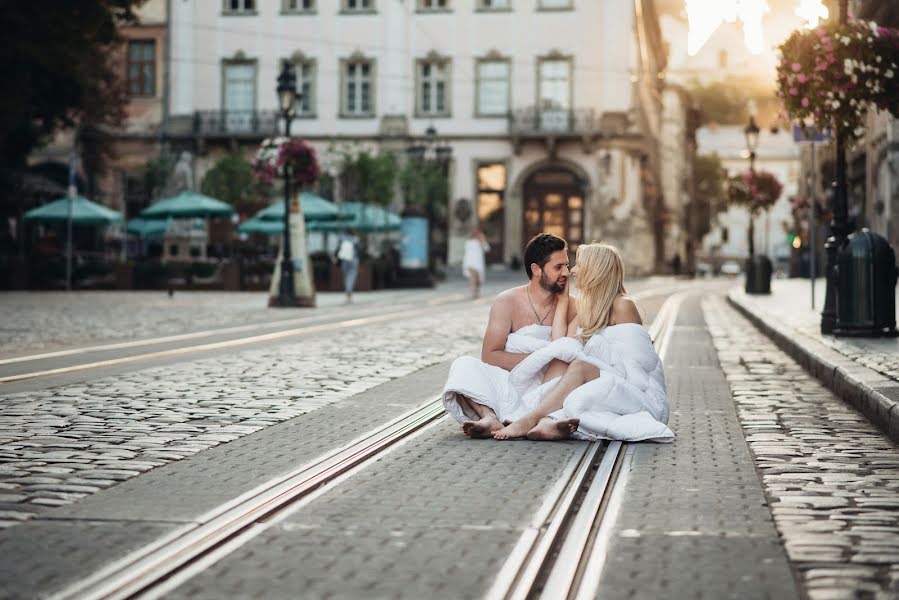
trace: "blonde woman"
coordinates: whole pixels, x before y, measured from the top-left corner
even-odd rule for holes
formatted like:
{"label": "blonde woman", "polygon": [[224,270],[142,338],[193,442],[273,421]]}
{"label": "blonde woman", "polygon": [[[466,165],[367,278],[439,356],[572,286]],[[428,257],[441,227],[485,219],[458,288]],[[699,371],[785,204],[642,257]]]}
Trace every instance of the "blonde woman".
{"label": "blonde woman", "polygon": [[576,264],[571,273],[578,293],[575,300],[578,316],[568,324],[566,312],[570,298],[566,292],[560,299],[553,324],[552,342],[528,357],[513,370],[510,377],[512,387],[522,391],[521,414],[505,427],[492,433],[495,439],[503,440],[524,437],[535,440],[553,440],[569,438],[671,441],[673,434],[667,427],[668,405],[661,363],[644,328],[637,306],[627,294],[624,285],[624,266],[618,251],[608,244],[592,243],[578,247]]}

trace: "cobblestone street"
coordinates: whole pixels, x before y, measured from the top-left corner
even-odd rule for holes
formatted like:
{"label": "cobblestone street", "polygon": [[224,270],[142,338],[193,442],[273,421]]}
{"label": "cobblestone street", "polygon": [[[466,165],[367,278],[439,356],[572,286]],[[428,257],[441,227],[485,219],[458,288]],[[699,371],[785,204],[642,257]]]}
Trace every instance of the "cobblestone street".
{"label": "cobblestone street", "polygon": [[[75,368],[66,381],[41,385],[42,373],[0,389],[0,555],[21,557],[0,562],[4,598],[46,597],[52,591],[79,598],[70,588],[146,546],[202,526],[219,511],[305,465],[312,465],[438,395],[453,358],[478,353],[492,298],[471,302],[458,282],[435,290],[395,292],[368,296],[349,306],[327,302],[313,313],[277,313],[287,324],[268,322],[271,311],[246,303],[246,297],[222,298],[231,320],[200,322],[204,329],[261,322],[218,347],[202,338],[156,360],[80,370],[81,354],[61,358],[61,369]],[[647,324],[669,330],[665,363],[675,442],[627,444],[595,544],[606,553],[596,584],[598,597],[889,599],[899,595],[899,448],[864,416],[834,394],[728,304],[729,283],[654,278],[631,284]],[[471,441],[461,435],[456,422],[443,417],[356,470],[335,479],[237,545],[171,579],[159,592],[168,597],[483,597],[500,582],[530,531],[528,524],[570,474],[583,443]],[[64,350],[86,342],[77,328],[63,328],[58,336],[39,332],[20,348],[40,354],[52,342]],[[162,308],[149,310],[142,338],[179,332]],[[207,297],[183,295],[186,314],[205,312]],[[517,281],[495,278],[490,294]],[[137,311],[121,309],[118,324]],[[115,341],[112,331],[95,340]]]}

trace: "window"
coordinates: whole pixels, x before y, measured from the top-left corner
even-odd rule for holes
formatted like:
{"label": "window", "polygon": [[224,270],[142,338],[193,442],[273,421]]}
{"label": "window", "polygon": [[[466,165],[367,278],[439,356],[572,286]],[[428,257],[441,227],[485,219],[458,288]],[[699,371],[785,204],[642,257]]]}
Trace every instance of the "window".
{"label": "window", "polygon": [[297,85],[297,91],[299,98],[296,109],[297,116],[314,116],[315,112],[315,90],[316,64],[314,60],[309,59],[295,62],[295,70]]}
{"label": "window", "polygon": [[374,0],[343,0],[343,12],[374,12]]}
{"label": "window", "polygon": [[418,11],[444,11],[449,9],[449,0],[418,0]]}
{"label": "window", "polygon": [[506,166],[502,163],[479,164],[477,171],[477,184],[478,188],[477,205],[478,224],[491,247],[486,257],[488,262],[502,262],[503,258],[504,234],[504,197],[506,185]]}
{"label": "window", "polygon": [[223,13],[226,14],[240,14],[255,13],[256,9],[256,0],[224,0]]}
{"label": "window", "polygon": [[487,11],[502,11],[511,9],[511,0],[479,0],[478,5],[478,10]]}
{"label": "window", "polygon": [[252,131],[255,118],[256,83],[256,62],[245,61],[243,62],[226,62],[223,66],[223,107],[226,131]]}
{"label": "window", "polygon": [[571,101],[571,60],[564,58],[539,60],[538,106],[541,129],[551,131],[563,131],[569,128]]}
{"label": "window", "polygon": [[156,67],[156,53],[154,40],[132,40],[128,42],[127,65],[127,88],[129,96],[155,96]]}
{"label": "window", "polygon": [[567,10],[573,8],[573,0],[539,0],[539,9],[544,10]]}
{"label": "window", "polygon": [[315,0],[282,0],[282,13],[299,13],[314,12],[316,8]]}
{"label": "window", "polygon": [[356,117],[368,117],[374,115],[373,81],[374,62],[366,59],[352,59],[344,61],[343,71],[342,115]]}
{"label": "window", "polygon": [[477,84],[476,115],[481,116],[504,116],[508,114],[510,103],[510,63],[506,60],[482,60],[477,63]]}
{"label": "window", "polygon": [[417,114],[424,116],[448,116],[450,111],[449,106],[449,60],[444,58],[430,57],[418,62],[418,79]]}

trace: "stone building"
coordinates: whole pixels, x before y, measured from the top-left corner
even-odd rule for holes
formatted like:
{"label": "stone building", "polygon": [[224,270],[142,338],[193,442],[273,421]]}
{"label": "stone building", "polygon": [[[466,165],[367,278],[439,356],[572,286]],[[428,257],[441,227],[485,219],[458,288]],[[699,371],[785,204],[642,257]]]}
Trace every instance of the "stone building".
{"label": "stone building", "polygon": [[671,222],[661,190],[662,91],[664,87],[665,54],[653,2],[576,2],[572,0],[280,0],[201,0],[172,3],[170,138],[193,141],[197,181],[223,151],[239,148],[249,156],[258,142],[278,128],[275,87],[281,59],[294,61],[302,97],[291,133],[313,142],[327,167],[334,164],[333,144],[352,143],[375,149],[403,150],[426,140],[429,127],[436,130],[440,146],[451,150],[446,228],[446,261],[452,266],[461,262],[463,242],[473,224],[480,224],[492,242],[491,262],[507,263],[521,257],[523,243],[536,232],[549,231],[565,237],[573,245],[600,238],[620,246],[632,273],[648,273],[666,260],[664,240]]}

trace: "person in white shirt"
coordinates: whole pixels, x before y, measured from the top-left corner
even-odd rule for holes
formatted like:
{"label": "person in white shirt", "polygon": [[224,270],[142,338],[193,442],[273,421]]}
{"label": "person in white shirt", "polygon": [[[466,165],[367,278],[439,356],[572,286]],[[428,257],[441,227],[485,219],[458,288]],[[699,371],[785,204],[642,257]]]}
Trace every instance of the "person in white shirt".
{"label": "person in white shirt", "polygon": [[483,232],[477,227],[474,227],[464,245],[462,268],[468,279],[470,292],[473,299],[479,298],[480,287],[485,279],[485,254],[490,247]]}

